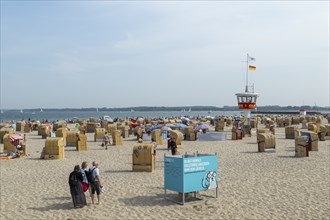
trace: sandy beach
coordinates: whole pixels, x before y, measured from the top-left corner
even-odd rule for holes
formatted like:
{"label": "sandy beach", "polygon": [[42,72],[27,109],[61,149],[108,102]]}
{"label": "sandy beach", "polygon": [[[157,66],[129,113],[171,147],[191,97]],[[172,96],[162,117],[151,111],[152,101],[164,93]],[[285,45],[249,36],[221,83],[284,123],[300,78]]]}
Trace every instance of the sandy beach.
{"label": "sandy beach", "polygon": [[[158,146],[156,162],[156,169],[154,173],[140,172],[132,172],[132,145],[137,141],[134,136],[124,140],[124,146],[120,147],[112,146],[107,151],[100,146],[101,142],[94,142],[93,133],[87,133],[88,139],[88,152],[77,152],[74,147],[65,147],[65,160],[44,160],[38,159],[46,141],[39,136],[36,131],[27,134],[27,151],[29,155],[23,158],[0,161],[1,169],[1,219],[176,219],[330,219],[330,140],[319,141],[319,152],[310,152],[310,157],[296,158],[294,140],[285,139],[284,128],[276,128],[276,150],[258,154],[255,129],[252,130],[252,137],[246,137],[242,140],[236,141],[231,140],[230,127],[226,127],[227,135],[227,141],[204,142],[198,141],[183,141],[181,152],[193,153],[197,151],[205,153],[212,153],[217,152],[219,167],[219,197],[188,203],[183,206],[164,200],[164,153],[169,154],[166,144]],[[86,194],[88,206],[80,209],[73,208],[68,182],[68,177],[74,166],[86,160],[90,163],[95,160],[100,162],[100,173],[106,192],[101,194],[102,204],[92,206],[90,197]],[[214,190],[200,193],[213,196]],[[172,192],[171,197],[177,197],[177,193]],[[0,144],[1,152],[4,144]]]}

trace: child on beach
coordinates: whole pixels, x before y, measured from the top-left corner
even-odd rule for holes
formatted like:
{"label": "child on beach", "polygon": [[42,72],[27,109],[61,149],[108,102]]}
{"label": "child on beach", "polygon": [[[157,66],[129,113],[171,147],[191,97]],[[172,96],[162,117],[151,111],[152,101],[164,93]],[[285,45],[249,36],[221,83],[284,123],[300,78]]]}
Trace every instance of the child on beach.
{"label": "child on beach", "polygon": [[16,148],[16,156],[19,157],[24,153],[23,149],[21,145],[17,145]]}

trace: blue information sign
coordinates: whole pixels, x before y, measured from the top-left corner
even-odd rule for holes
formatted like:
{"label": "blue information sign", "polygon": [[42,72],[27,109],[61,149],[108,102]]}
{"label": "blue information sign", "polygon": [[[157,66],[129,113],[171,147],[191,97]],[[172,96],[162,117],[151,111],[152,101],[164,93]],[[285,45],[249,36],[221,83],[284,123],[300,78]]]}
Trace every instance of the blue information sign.
{"label": "blue information sign", "polygon": [[178,192],[185,193],[217,188],[218,184],[218,161],[216,155],[199,155],[197,156],[191,156],[187,157],[183,156],[165,156],[164,161],[165,162],[164,169],[164,188]]}

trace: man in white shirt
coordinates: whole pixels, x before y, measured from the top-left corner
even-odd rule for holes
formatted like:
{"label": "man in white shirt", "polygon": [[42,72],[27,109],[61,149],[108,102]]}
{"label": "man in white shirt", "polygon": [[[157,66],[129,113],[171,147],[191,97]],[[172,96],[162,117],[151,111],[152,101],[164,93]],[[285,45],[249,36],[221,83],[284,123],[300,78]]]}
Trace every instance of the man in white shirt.
{"label": "man in white shirt", "polygon": [[91,196],[92,204],[94,204],[94,197],[96,191],[98,202],[97,204],[100,204],[100,196],[101,188],[103,188],[103,186],[101,184],[100,175],[99,177],[100,172],[98,167],[99,165],[99,163],[95,161],[92,163],[93,167],[89,169],[94,171],[92,171],[94,181],[95,182],[91,183],[91,190],[92,188],[91,194],[92,192]]}

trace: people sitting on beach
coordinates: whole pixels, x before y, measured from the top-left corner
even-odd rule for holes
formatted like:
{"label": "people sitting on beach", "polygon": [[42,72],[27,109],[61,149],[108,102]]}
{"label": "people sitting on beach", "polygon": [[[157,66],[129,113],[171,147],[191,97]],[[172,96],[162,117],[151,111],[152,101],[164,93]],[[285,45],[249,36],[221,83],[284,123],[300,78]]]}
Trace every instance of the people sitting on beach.
{"label": "people sitting on beach", "polygon": [[80,141],[80,137],[78,133],[76,133],[76,141],[79,142]]}
{"label": "people sitting on beach", "polygon": [[16,148],[16,153],[15,153],[17,157],[19,157],[24,153],[23,149],[21,145],[17,145]]}

